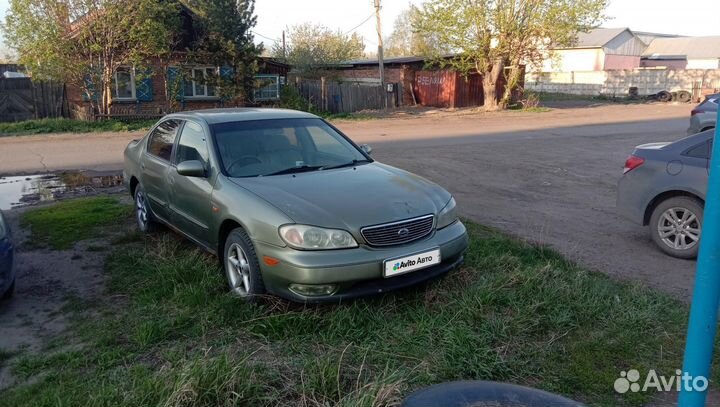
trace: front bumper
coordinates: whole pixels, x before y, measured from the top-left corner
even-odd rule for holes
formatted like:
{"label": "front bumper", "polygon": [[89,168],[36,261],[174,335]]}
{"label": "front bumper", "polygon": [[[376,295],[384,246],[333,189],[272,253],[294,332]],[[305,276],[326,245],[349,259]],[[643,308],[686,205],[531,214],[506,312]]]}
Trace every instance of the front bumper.
{"label": "front bumper", "polygon": [[[303,251],[256,242],[255,246],[260,260],[264,283],[269,292],[294,301],[309,302],[335,301],[382,293],[392,290],[417,284],[445,274],[462,263],[463,255],[469,243],[466,227],[458,221],[444,229],[433,232],[431,236],[406,245],[383,248],[374,248],[366,246],[352,249],[320,251]],[[383,264],[385,260],[397,258],[431,249],[440,248],[442,262],[434,266],[405,274],[387,278],[383,277]],[[290,290],[289,286],[294,283],[311,285],[334,284],[338,288],[332,295],[312,296],[304,296]],[[263,262],[263,256],[268,256],[281,260],[276,266],[269,266]]]}

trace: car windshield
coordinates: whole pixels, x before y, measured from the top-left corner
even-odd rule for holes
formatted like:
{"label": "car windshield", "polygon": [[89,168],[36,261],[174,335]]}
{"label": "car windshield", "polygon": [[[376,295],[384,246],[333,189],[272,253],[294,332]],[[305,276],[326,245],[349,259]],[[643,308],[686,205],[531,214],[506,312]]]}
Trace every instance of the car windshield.
{"label": "car windshield", "polygon": [[365,155],[339,133],[320,119],[284,119],[230,122],[216,124],[212,126],[216,142],[225,171],[232,177],[248,177],[276,175],[339,168],[369,161]]}

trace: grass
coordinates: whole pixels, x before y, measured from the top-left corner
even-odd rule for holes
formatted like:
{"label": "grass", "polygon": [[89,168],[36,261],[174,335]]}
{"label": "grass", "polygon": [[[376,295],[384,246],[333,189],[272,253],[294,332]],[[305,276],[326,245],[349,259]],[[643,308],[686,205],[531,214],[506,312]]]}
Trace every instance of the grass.
{"label": "grass", "polygon": [[76,242],[98,236],[104,228],[115,224],[119,220],[128,216],[128,205],[119,203],[116,198],[100,196],[61,202],[49,207],[32,209],[23,214],[21,222],[24,227],[28,227],[31,232],[30,243],[35,246],[48,246],[56,250],[70,249]]}
{"label": "grass", "polygon": [[[671,375],[680,366],[687,308],[669,297],[639,286],[615,282],[602,275],[584,270],[550,250],[529,245],[470,223],[471,243],[465,267],[435,283],[383,296],[336,305],[304,306],[271,299],[260,305],[247,305],[226,294],[224,279],[215,259],[170,234],[160,234],[116,248],[107,261],[109,301],[74,305],[73,331],[85,348],[23,356],[12,366],[16,375],[34,380],[3,392],[0,406],[92,405],[97,406],[222,406],[230,405],[393,406],[413,389],[439,382],[462,379],[498,380],[519,383],[555,392],[598,406],[638,406],[649,400],[650,393],[615,394],[611,388],[620,371],[632,368]],[[65,202],[64,212],[84,213],[89,201]]]}
{"label": "grass", "polygon": [[150,128],[157,120],[152,119],[134,120],[127,120],[123,121],[119,120],[88,121],[67,119],[40,119],[18,122],[4,123],[0,123],[0,136],[12,136],[36,134],[57,133],[117,132],[142,130]]}

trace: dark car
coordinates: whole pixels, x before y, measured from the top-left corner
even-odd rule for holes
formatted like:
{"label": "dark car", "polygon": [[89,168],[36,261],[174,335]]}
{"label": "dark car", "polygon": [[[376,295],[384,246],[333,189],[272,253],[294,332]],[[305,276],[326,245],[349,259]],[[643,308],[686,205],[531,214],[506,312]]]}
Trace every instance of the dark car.
{"label": "dark car", "polygon": [[1,212],[0,213],[0,298],[5,299],[10,298],[14,292],[15,284],[14,253],[14,248],[11,237],[11,232],[9,226]]}
{"label": "dark car", "polygon": [[692,135],[703,131],[712,129],[716,126],[718,103],[720,99],[720,94],[713,94],[706,97],[704,101],[694,108],[691,113],[690,125],[687,131],[687,135]]}
{"label": "dark car", "polygon": [[693,258],[697,256],[708,180],[708,171],[714,131],[710,130],[687,137],[671,143],[655,143],[638,146],[626,161],[624,173],[618,184],[617,208],[624,216],[641,225],[649,225],[651,237],[660,248],[666,253],[678,258]]}

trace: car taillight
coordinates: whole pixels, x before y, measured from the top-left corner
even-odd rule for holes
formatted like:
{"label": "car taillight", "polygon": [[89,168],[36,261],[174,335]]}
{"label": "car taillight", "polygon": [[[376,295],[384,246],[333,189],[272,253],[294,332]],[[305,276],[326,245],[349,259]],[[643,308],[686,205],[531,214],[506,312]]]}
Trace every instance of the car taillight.
{"label": "car taillight", "polygon": [[643,158],[632,155],[630,155],[627,159],[624,166],[624,174],[628,173],[629,172],[643,164],[645,160]]}
{"label": "car taillight", "polygon": [[695,116],[694,115],[702,113],[703,111],[699,109],[693,109],[691,112],[691,116]]}

